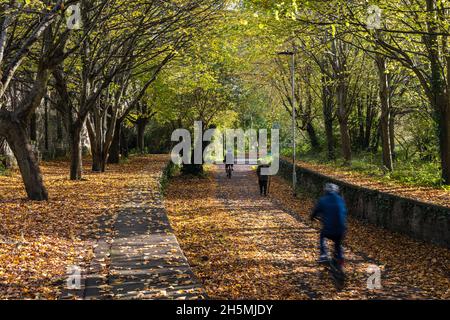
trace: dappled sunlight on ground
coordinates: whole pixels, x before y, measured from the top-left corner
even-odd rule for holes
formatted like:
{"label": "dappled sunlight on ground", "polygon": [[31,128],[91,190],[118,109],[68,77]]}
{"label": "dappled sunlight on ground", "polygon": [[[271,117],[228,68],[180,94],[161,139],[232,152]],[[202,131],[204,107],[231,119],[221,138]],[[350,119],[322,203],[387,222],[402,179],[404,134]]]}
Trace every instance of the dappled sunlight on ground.
{"label": "dappled sunlight on ground", "polygon": [[[368,264],[375,264],[382,269],[384,292],[388,288],[394,292],[398,291],[400,287],[406,285],[421,291],[428,298],[450,299],[450,251],[444,248],[414,240],[408,237],[364,223],[349,217],[349,231],[344,245],[353,252],[357,253],[370,263],[358,267],[365,274]],[[297,217],[312,227],[317,229],[321,226],[317,223],[308,222],[308,218],[314,205],[313,199],[306,195],[301,194],[294,198],[289,183],[276,176],[272,181],[272,187],[271,198],[289,210]]]}
{"label": "dappled sunlight on ground", "polygon": [[[0,177],[0,209],[0,250],[0,298],[44,298],[49,299],[58,298],[61,288],[65,283],[66,266],[75,264],[84,267],[92,255],[92,240],[98,236],[98,217],[111,214],[120,208],[127,190],[148,179],[155,192],[159,191],[159,177],[161,170],[167,163],[167,155],[158,156],[132,157],[125,164],[109,166],[106,174],[90,173],[90,163],[85,162],[83,180],[74,182],[68,179],[69,163],[64,161],[42,163],[42,169],[50,200],[46,202],[34,202],[26,200],[23,185],[18,172],[12,172],[11,176]],[[144,166],[148,167],[148,175],[142,176],[141,171]]]}
{"label": "dappled sunlight on ground", "polygon": [[[365,229],[352,220],[349,238],[346,244],[346,266],[347,280],[344,290],[338,290],[325,269],[317,264],[319,231],[317,226],[306,219],[313,205],[313,200],[305,197],[294,199],[288,183],[276,177],[271,184],[271,197],[260,197],[255,174],[248,166],[236,166],[231,181],[225,177],[223,166],[210,169],[210,174],[204,179],[175,177],[169,187],[166,202],[170,219],[180,243],[195,273],[203,283],[210,297],[229,299],[409,299],[444,298],[449,287],[447,266],[443,265],[448,258],[448,250],[421,244],[412,240],[399,241],[400,237],[375,229]],[[408,260],[399,260],[402,251],[410,252],[416,249],[421,253],[429,250],[436,259],[433,271],[428,278],[416,281],[418,273],[428,270],[429,264],[423,261],[414,264],[414,255]],[[371,290],[367,289],[368,268],[371,264],[381,267],[383,290]],[[403,251],[404,241],[409,243]],[[359,242],[366,238],[364,245]],[[383,255],[388,255],[386,260]]]}

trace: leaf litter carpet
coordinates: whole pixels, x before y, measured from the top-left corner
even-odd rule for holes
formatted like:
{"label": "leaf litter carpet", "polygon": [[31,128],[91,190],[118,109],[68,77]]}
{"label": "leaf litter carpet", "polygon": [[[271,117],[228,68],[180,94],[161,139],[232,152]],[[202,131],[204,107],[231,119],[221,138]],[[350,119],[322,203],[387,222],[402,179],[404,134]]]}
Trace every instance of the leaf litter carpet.
{"label": "leaf litter carpet", "polygon": [[[450,255],[448,250],[414,241],[406,237],[375,228],[350,219],[348,236],[345,244],[347,282],[342,291],[336,288],[328,272],[316,263],[318,251],[319,226],[306,219],[313,205],[313,200],[305,196],[294,198],[287,183],[277,177],[272,180],[270,188],[271,195],[267,198],[260,196],[255,173],[250,166],[236,166],[232,179],[226,178],[223,166],[212,167],[207,178],[195,178],[175,177],[167,190],[166,205],[173,228],[195,274],[202,282],[209,296],[218,299],[434,299],[445,299],[450,297],[448,263]],[[369,267],[374,265],[381,269],[381,289],[370,290],[367,285]]]}

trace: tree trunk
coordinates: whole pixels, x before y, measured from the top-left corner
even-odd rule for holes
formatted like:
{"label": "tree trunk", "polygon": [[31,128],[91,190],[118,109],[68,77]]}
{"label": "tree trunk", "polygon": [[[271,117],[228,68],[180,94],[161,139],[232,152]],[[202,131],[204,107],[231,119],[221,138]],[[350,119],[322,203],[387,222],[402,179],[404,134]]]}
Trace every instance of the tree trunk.
{"label": "tree trunk", "polygon": [[57,112],[56,119],[56,137],[57,141],[62,141],[64,138],[63,129],[64,125],[63,120],[64,122],[64,118],[61,116],[60,112]]}
{"label": "tree trunk", "polygon": [[70,130],[70,141],[71,153],[70,176],[70,180],[81,180],[82,174],[82,158],[81,135],[81,127],[76,126]]}
{"label": "tree trunk", "polygon": [[310,121],[306,126],[306,130],[312,146],[313,150],[319,150],[320,148],[320,144],[317,136],[316,131],[312,123]]}
{"label": "tree trunk", "polygon": [[148,122],[147,120],[140,119],[137,123],[137,139],[138,149],[141,154],[145,153],[145,130]]}
{"label": "tree trunk", "polygon": [[102,143],[100,139],[102,139],[102,137],[97,136],[96,133],[93,133],[88,121],[88,129],[91,146],[92,162],[92,172],[102,172]]}
{"label": "tree trunk", "polygon": [[367,102],[366,111],[366,119],[365,130],[364,145],[364,149],[366,150],[370,150],[370,146],[372,135],[372,131],[374,119],[373,103],[372,98],[369,98]]}
{"label": "tree trunk", "polygon": [[450,185],[450,108],[449,101],[443,93],[437,99],[437,112],[438,121],[439,141],[441,162],[442,172],[442,179],[445,184]]}
{"label": "tree trunk", "polygon": [[327,145],[327,156],[329,160],[333,160],[336,158],[334,141],[333,128],[333,121],[330,119],[325,121],[325,126]]}
{"label": "tree trunk", "polygon": [[324,74],[322,77],[322,104],[326,135],[327,151],[327,156],[329,160],[335,160],[335,149],[333,133],[333,109],[332,92],[328,77]]}
{"label": "tree trunk", "polygon": [[395,115],[391,112],[389,124],[389,132],[390,142],[392,157],[394,159],[396,159],[396,154],[395,150],[396,146],[395,141]]}
{"label": "tree trunk", "polygon": [[36,142],[37,140],[37,116],[35,112],[33,113],[32,113],[30,117],[29,128],[29,136],[31,141]]}
{"label": "tree trunk", "polygon": [[4,166],[2,167],[7,167],[6,162],[7,162],[5,158],[6,154],[6,139],[4,137],[0,136],[0,165]]}
{"label": "tree trunk", "polygon": [[346,119],[339,120],[341,137],[342,150],[344,161],[344,165],[351,165],[352,157],[351,145],[351,141],[348,124],[348,119],[344,118]]}
{"label": "tree trunk", "polygon": [[448,104],[446,110],[442,115],[442,119],[440,139],[441,153],[442,177],[445,184],[450,184],[450,127],[449,129],[450,123],[450,109]]}
{"label": "tree trunk", "polygon": [[373,136],[370,148],[371,152],[375,154],[378,152],[380,139],[381,135],[381,127],[379,122],[377,125],[377,127],[376,134]]}
{"label": "tree trunk", "polygon": [[129,154],[128,136],[125,129],[121,129],[120,142],[120,152],[124,158],[128,158]]}
{"label": "tree trunk", "polygon": [[358,124],[357,145],[359,150],[364,150],[365,133],[363,107],[362,99],[358,101],[357,106],[357,114]]}
{"label": "tree trunk", "polygon": [[108,155],[103,152],[99,152],[98,150],[92,153],[92,171],[94,172],[103,173],[106,171],[106,167],[108,156]]}
{"label": "tree trunk", "polygon": [[18,164],[25,186],[26,191],[29,199],[39,201],[48,200],[48,194],[43,182],[41,172],[29,141],[26,129],[19,124],[11,124],[9,133],[6,137],[7,141],[17,160]]}
{"label": "tree trunk", "polygon": [[87,124],[88,134],[91,146],[92,160],[92,172],[102,172],[102,166],[103,140],[104,136],[103,119],[103,115],[100,114],[99,110],[92,110],[92,119],[89,115],[86,124]]}
{"label": "tree trunk", "polygon": [[121,140],[121,136],[122,132],[121,127],[121,123],[117,120],[114,136],[111,145],[109,153],[108,163],[113,164],[118,164],[120,161]]}
{"label": "tree trunk", "polygon": [[100,152],[94,148],[92,150],[92,171],[95,172],[103,172],[102,170],[103,164],[102,166],[102,161],[101,152]]}
{"label": "tree trunk", "polygon": [[44,106],[44,146],[46,151],[49,151],[49,110],[49,104],[48,99],[45,99]]}
{"label": "tree trunk", "polygon": [[[439,22],[437,22],[437,0],[426,0],[427,11],[431,13],[427,23],[427,28],[428,34],[422,38],[427,48],[431,71],[430,92],[429,96],[430,102],[434,109],[434,112],[438,126],[439,139],[442,173],[442,179],[445,184],[450,184],[450,99],[449,90],[450,62],[450,58],[443,53],[448,53],[448,46],[446,38],[443,50],[439,50],[439,41],[437,33],[439,30]],[[445,58],[447,66],[447,75],[443,74],[443,69],[441,63]]]}
{"label": "tree trunk", "polygon": [[381,106],[381,111],[380,124],[381,134],[382,150],[383,166],[389,171],[393,171],[393,166],[391,145],[390,130],[390,96],[389,83],[386,65],[386,58],[380,55],[377,55],[376,60],[376,64],[378,69],[379,83],[379,94]]}
{"label": "tree trunk", "polygon": [[97,153],[96,152],[95,157],[93,153],[93,160],[92,171],[94,172],[103,173],[106,171],[107,157],[102,153]]}
{"label": "tree trunk", "polygon": [[352,160],[352,155],[350,134],[348,124],[348,116],[346,102],[347,104],[347,86],[345,78],[340,78],[337,91],[338,109],[338,116],[340,128],[341,138],[341,143],[342,153],[344,160],[344,165],[350,165]]}

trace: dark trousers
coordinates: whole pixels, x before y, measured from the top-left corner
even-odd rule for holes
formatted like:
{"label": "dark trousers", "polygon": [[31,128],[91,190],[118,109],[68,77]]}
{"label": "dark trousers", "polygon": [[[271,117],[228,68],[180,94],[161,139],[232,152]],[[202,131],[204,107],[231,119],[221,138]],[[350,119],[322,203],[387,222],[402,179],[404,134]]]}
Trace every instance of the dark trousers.
{"label": "dark trousers", "polygon": [[344,259],[342,247],[343,235],[330,235],[323,232],[320,235],[320,254],[323,255],[327,255],[327,252],[326,239],[332,240],[334,243],[334,254],[335,258],[339,261],[343,261]]}
{"label": "dark trousers", "polygon": [[259,180],[260,194],[262,195],[264,195],[262,194],[267,195],[268,181],[269,180]]}

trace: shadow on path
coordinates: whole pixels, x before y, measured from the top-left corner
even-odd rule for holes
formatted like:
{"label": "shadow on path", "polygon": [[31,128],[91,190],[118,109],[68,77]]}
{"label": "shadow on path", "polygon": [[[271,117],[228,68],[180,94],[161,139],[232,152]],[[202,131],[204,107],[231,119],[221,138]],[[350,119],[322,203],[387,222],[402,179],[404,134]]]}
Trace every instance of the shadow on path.
{"label": "shadow on path", "polygon": [[115,215],[102,218],[100,224],[104,233],[94,246],[93,258],[87,270],[83,271],[81,290],[65,292],[65,298],[94,299],[203,299],[206,295],[204,290],[192,272],[188,263],[172,230],[159,192],[150,191],[144,186],[127,191],[127,201]]}
{"label": "shadow on path", "polygon": [[364,253],[359,253],[346,249],[346,272],[348,277],[345,288],[341,291],[334,288],[333,283],[326,269],[316,263],[318,256],[318,237],[319,231],[310,226],[297,215],[283,206],[280,202],[259,195],[256,174],[249,165],[235,165],[232,180],[226,177],[224,165],[218,165],[214,170],[218,185],[217,198],[222,201],[227,211],[239,222],[240,228],[236,230],[230,230],[231,233],[238,234],[256,245],[266,262],[279,269],[280,280],[284,280],[287,286],[291,286],[296,292],[294,296],[302,297],[306,296],[311,299],[427,299],[427,295],[418,288],[413,288],[402,283],[398,276],[387,273],[382,274],[383,289],[379,290],[371,290],[367,288],[367,280],[370,275],[366,272],[370,265],[377,263],[365,257]]}

